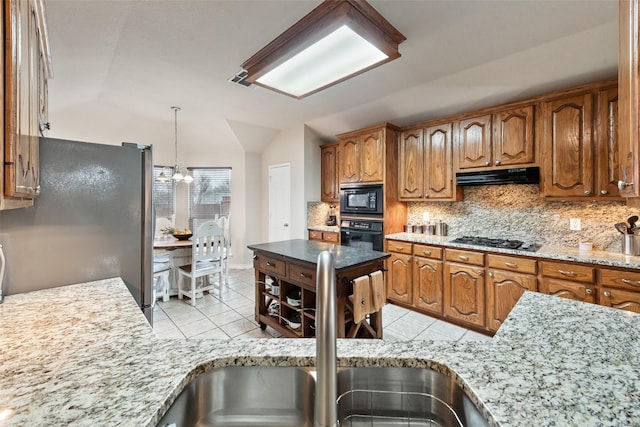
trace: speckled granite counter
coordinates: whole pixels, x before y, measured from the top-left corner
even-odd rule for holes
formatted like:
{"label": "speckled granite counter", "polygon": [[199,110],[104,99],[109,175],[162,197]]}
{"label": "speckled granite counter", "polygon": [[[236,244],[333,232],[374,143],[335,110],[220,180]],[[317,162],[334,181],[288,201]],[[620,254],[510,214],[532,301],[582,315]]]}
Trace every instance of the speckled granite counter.
{"label": "speckled granite counter", "polygon": [[334,255],[335,261],[335,269],[338,270],[373,261],[389,257],[389,254],[381,252],[323,242],[300,239],[291,240],[276,242],[248,245],[248,248],[255,251],[261,251],[299,261],[315,264],[317,263],[318,255],[323,251],[329,251]]}
{"label": "speckled granite counter", "polygon": [[[313,341],[305,339],[207,340],[158,340],[119,278],[6,297],[0,309],[0,413],[8,409],[8,417],[0,422],[1,426],[94,426],[98,425],[153,426],[185,384],[197,373],[219,366],[245,364],[310,366],[314,364],[315,347]],[[413,341],[404,343],[369,340],[338,340],[339,364],[345,366],[361,365],[431,367],[452,374],[475,400],[482,403],[485,413],[495,417],[495,426],[615,426],[640,425],[640,316],[623,311],[532,293],[525,293],[491,342],[443,342]]]}
{"label": "speckled granite counter", "polygon": [[310,230],[319,231],[332,232],[339,233],[340,231],[340,227],[338,226],[315,225],[309,225],[307,228]]}
{"label": "speckled granite counter", "polygon": [[588,263],[605,266],[623,267],[633,269],[640,269],[640,256],[628,256],[620,253],[596,250],[586,251],[582,251],[575,248],[570,248],[559,246],[545,245],[535,252],[470,245],[451,242],[455,237],[438,236],[434,236],[416,233],[397,233],[384,236],[389,239],[417,243],[431,244],[452,247],[478,250],[488,252],[502,253],[533,257],[537,258]]}

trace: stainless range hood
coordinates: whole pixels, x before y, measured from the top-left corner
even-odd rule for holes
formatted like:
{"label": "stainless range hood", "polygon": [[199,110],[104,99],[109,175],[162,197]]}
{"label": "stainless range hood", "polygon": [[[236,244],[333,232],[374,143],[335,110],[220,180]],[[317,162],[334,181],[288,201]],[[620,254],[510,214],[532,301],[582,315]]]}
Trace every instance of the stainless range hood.
{"label": "stainless range hood", "polygon": [[530,167],[528,168],[512,168],[508,169],[466,172],[460,172],[456,174],[457,185],[462,186],[492,185],[499,184],[539,184],[539,167]]}

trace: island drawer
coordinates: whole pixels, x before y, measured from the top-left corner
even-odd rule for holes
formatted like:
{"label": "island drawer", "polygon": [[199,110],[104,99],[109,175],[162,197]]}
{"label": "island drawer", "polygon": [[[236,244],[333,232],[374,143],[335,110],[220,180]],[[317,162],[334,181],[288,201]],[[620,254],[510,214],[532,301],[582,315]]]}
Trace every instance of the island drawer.
{"label": "island drawer", "polygon": [[601,268],[599,271],[600,276],[599,283],[601,285],[618,288],[636,291],[640,291],[640,272],[625,271]]}
{"label": "island drawer", "polygon": [[414,256],[424,257],[428,258],[437,259],[442,259],[442,253],[443,249],[438,247],[424,245],[418,244],[414,244],[413,251]]}
{"label": "island drawer", "polygon": [[331,232],[323,232],[323,240],[327,242],[337,243],[339,240],[339,233]]}
{"label": "island drawer", "polygon": [[412,251],[412,244],[410,243],[390,240],[388,242],[388,251],[399,253],[402,253],[411,255]]}
{"label": "island drawer", "polygon": [[537,260],[491,254],[487,254],[487,263],[488,267],[504,270],[512,271],[531,274],[536,274],[537,270]]}
{"label": "island drawer", "polygon": [[309,230],[309,240],[319,240],[319,241],[323,240],[323,232],[321,231],[313,230]]}
{"label": "island drawer", "polygon": [[594,283],[594,268],[570,263],[564,263],[541,261],[540,264],[541,273],[543,276],[557,278],[574,281]]}
{"label": "island drawer", "polygon": [[277,274],[281,276],[285,276],[286,270],[286,262],[282,260],[274,258],[260,254],[256,254],[254,261],[254,268],[267,272]]}
{"label": "island drawer", "polygon": [[316,283],[316,269],[292,263],[289,263],[289,278],[294,281],[298,283],[312,287],[315,287]]}
{"label": "island drawer", "polygon": [[459,262],[481,266],[484,266],[484,254],[479,252],[466,251],[462,250],[454,249],[445,249],[445,257],[446,261]]}

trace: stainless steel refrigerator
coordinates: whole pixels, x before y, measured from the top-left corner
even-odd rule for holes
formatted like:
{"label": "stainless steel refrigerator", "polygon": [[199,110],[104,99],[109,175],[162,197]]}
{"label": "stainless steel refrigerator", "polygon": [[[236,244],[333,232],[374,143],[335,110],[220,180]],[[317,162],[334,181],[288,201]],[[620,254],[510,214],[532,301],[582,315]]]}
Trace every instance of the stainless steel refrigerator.
{"label": "stainless steel refrigerator", "polygon": [[154,221],[152,196],[153,156],[151,147],[128,143],[117,146],[47,138],[40,138],[40,175],[41,195],[37,198],[33,207],[4,211],[0,211],[0,243],[3,247],[6,260],[4,288],[7,295],[114,277],[121,277],[151,324],[154,302],[152,269]]}

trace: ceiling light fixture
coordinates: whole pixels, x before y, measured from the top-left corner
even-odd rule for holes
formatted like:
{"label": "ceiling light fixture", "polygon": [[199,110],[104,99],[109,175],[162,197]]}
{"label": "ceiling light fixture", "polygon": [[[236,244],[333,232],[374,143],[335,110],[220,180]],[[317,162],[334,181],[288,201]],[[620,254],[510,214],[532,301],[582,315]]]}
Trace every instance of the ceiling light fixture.
{"label": "ceiling light fixture", "polygon": [[174,115],[175,119],[174,123],[175,137],[174,141],[175,151],[175,162],[174,173],[171,178],[173,180],[177,182],[185,181],[183,182],[188,183],[193,182],[193,178],[187,170],[185,175],[182,174],[180,168],[178,164],[178,148],[177,125],[177,114],[181,107],[173,106],[170,108],[174,110]]}
{"label": "ceiling light fixture", "polygon": [[164,172],[164,167],[160,174],[156,177],[156,181],[159,182],[166,182],[170,179],[169,178]]}
{"label": "ceiling light fixture", "polygon": [[242,68],[247,71],[246,81],[300,99],[400,57],[397,46],[407,39],[369,4],[363,0],[326,0],[320,5],[242,64]]}

